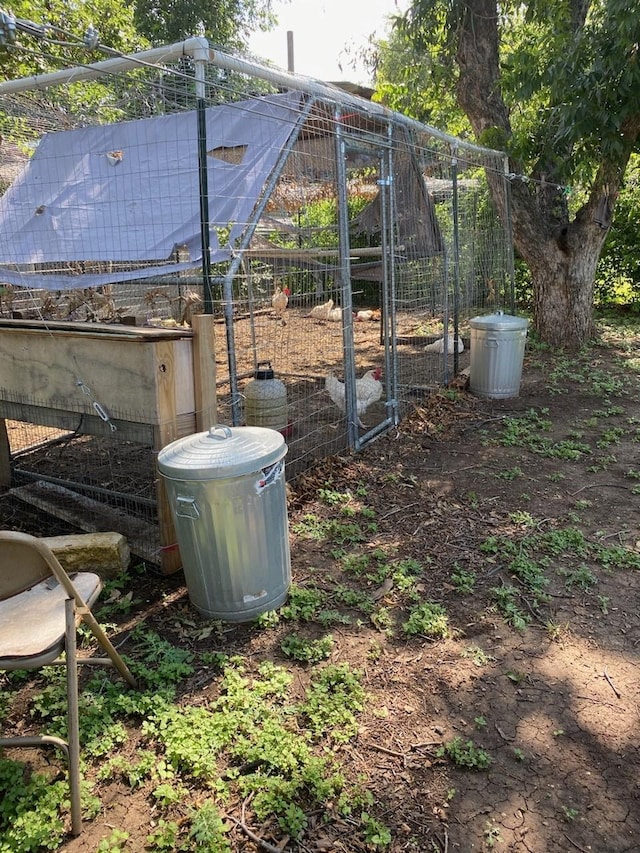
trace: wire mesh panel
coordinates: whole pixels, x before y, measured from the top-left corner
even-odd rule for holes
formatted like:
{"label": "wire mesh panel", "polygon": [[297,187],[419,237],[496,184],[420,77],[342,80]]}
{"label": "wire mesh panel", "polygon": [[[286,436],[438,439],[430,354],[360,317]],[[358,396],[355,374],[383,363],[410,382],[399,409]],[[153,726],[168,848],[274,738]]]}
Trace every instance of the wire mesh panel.
{"label": "wire mesh panel", "polygon": [[[210,51],[200,38],[137,59],[112,61],[39,79],[37,89],[26,80],[0,84],[0,346],[12,370],[0,382],[0,417],[7,419],[12,486],[40,482],[83,495],[87,507],[98,501],[152,524],[167,515],[155,470],[155,453],[167,441],[218,421],[236,426],[252,420],[275,388],[279,407],[272,425],[287,435],[287,474],[294,477],[314,460],[351,446],[356,449],[400,420],[409,409],[468,364],[468,318],[510,304],[512,273],[508,217],[497,218],[488,185],[506,190],[502,155],[469,145],[339,89]],[[183,343],[158,342],[152,358],[134,357],[139,369],[130,374],[122,362],[111,359],[106,325],[126,329],[174,331]],[[146,559],[157,559],[173,547],[170,526],[143,549]],[[193,323],[201,315],[210,317],[211,354]],[[33,335],[18,353],[11,341],[16,330]],[[90,351],[77,350],[89,327],[94,329]],[[136,400],[154,398],[153,415]],[[35,439],[35,428],[52,430]],[[99,524],[115,524],[107,513]]]}

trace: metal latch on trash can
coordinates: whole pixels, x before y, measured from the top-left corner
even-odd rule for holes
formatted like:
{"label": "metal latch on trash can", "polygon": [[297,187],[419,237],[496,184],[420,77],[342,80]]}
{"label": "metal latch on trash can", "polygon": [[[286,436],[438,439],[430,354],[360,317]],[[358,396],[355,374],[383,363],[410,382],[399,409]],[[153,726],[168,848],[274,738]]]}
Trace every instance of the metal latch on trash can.
{"label": "metal latch on trash can", "polygon": [[176,514],[178,517],[182,517],[194,519],[199,519],[200,513],[195,498],[191,497],[178,495],[176,499]]}
{"label": "metal latch on trash can", "polygon": [[256,488],[258,493],[279,479],[284,469],[284,463],[281,459],[279,462],[267,467],[262,470],[262,477],[256,482]]}

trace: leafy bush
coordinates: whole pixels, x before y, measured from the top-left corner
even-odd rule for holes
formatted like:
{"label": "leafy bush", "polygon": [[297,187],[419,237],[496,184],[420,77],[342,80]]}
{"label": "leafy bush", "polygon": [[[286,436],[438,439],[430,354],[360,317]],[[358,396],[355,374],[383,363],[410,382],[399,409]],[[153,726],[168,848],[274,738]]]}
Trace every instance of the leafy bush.
{"label": "leafy bush", "polygon": [[605,306],[615,304],[633,304],[640,309],[640,254],[638,250],[638,223],[640,219],[640,156],[636,154],[631,157],[625,176],[625,181],[617,201],[612,227],[607,237],[597,269],[595,288],[595,301],[598,306]]}

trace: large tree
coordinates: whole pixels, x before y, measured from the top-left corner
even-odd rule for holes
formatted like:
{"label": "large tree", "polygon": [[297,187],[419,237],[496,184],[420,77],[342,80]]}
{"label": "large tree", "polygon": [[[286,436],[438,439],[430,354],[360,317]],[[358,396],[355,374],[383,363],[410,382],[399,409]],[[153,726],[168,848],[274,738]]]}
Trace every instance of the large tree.
{"label": "large tree", "polygon": [[[512,216],[515,248],[530,268],[534,294],[533,305],[534,324],[541,338],[552,345],[577,349],[591,337],[595,271],[630,156],[637,147],[640,128],[640,22],[636,0],[454,0],[414,0],[400,29],[427,71],[431,86],[452,88],[478,142],[510,154]],[[488,176],[497,208],[503,216],[505,200],[500,181]]]}
{"label": "large tree", "polygon": [[128,52],[147,47],[149,43],[135,30],[132,7],[117,0],[84,0],[78,3],[70,3],[66,0],[13,0],[9,7],[13,16],[25,25],[29,23],[34,26],[21,26],[16,30],[14,43],[8,42],[0,46],[0,76],[5,79],[44,73],[77,63],[84,63],[106,58],[104,52],[89,50],[84,43],[84,37],[90,25],[98,28],[100,43],[124,52]]}
{"label": "large tree", "polygon": [[246,46],[248,35],[258,29],[268,29],[275,21],[271,11],[271,0],[135,0],[135,20],[138,30],[155,44],[172,43],[196,34],[202,29],[212,43],[227,49],[241,49]]}

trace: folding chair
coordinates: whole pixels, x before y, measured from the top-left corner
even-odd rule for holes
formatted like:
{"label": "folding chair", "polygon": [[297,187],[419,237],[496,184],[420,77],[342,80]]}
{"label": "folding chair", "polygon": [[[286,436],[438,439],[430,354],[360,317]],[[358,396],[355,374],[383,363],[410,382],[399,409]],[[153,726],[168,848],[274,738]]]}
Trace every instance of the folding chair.
{"label": "folding chair", "polygon": [[[38,538],[18,532],[0,531],[0,670],[37,669],[52,663],[65,663],[67,675],[68,732],[67,741],[49,735],[0,737],[0,746],[33,747],[52,745],[62,748],[67,758],[70,790],[72,833],[77,836],[81,831],[78,681],[77,664],[85,663],[114,666],[129,685],[136,688],[136,680],[97,622],[90,609],[103,587],[99,576],[90,572],[79,572],[69,576],[48,546]],[[78,658],[76,654],[76,630],[81,621],[85,622],[106,654],[107,658]]]}

